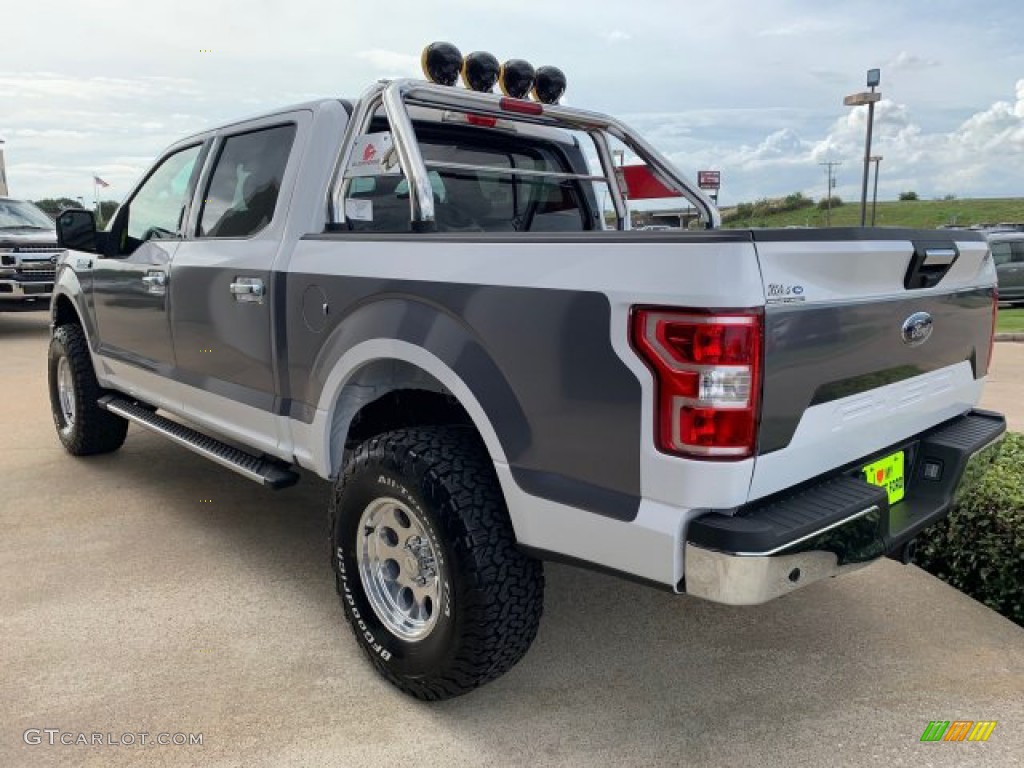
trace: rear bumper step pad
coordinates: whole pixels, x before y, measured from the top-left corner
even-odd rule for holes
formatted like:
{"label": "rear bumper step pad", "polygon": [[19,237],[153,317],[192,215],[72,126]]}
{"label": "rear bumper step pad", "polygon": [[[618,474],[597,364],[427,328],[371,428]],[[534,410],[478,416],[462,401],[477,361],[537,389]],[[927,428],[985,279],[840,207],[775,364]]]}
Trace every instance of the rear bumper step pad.
{"label": "rear bumper step pad", "polygon": [[282,462],[253,455],[177,422],[157,414],[128,400],[108,394],[97,401],[101,407],[147,429],[155,432],[197,453],[250,479],[276,490],[294,485],[299,480],[299,475]]}

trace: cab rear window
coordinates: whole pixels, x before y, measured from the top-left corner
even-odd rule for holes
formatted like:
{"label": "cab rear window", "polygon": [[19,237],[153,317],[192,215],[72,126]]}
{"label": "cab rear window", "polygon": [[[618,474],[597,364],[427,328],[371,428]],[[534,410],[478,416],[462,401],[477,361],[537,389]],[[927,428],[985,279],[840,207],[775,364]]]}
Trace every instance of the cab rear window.
{"label": "cab rear window", "polygon": [[[520,174],[515,171],[552,172],[573,172],[561,156],[549,147],[530,145],[494,147],[454,141],[445,143],[420,139],[420,149],[425,161],[442,165],[429,171],[434,196],[436,228],[443,232],[564,232],[581,231],[592,227],[579,181]],[[379,175],[352,178],[346,198],[345,211],[348,228],[355,231],[390,232],[408,232],[410,228],[409,185],[402,175]]]}

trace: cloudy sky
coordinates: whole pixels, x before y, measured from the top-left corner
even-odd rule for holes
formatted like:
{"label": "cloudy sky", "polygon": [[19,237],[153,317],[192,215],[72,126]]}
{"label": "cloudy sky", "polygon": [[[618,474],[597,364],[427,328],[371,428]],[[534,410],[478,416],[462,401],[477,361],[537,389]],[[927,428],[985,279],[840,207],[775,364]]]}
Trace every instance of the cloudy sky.
{"label": "cloudy sky", "polygon": [[162,148],[188,133],[273,106],[325,96],[355,96],[379,76],[416,76],[422,44],[440,38],[470,49],[561,66],[569,77],[568,103],[624,117],[691,176],[700,168],[722,171],[722,204],[800,191],[817,198],[825,192],[824,160],[838,160],[838,193],[846,199],[858,198],[866,110],[842,107],[842,96],[863,88],[866,68],[881,67],[883,100],[877,109],[874,153],[883,155],[880,200],[912,188],[922,196],[1024,196],[1024,4],[1017,0],[728,0],[700,3],[677,0],[552,0],[517,4],[456,0],[352,2],[341,0],[51,0],[9,3],[0,15],[0,124],[12,194],[30,198],[64,195],[91,198],[93,172],[112,184],[103,196],[119,200]]}

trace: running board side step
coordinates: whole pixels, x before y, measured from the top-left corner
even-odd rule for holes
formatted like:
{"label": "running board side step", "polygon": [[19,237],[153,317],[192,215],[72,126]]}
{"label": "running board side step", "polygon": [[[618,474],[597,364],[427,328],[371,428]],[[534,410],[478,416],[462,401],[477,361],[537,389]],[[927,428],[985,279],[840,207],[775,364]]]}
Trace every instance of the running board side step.
{"label": "running board side step", "polygon": [[97,401],[100,407],[144,428],[155,432],[196,453],[267,487],[276,490],[292,486],[298,481],[299,475],[282,462],[253,455],[153,412],[137,404],[114,395],[105,395]]}

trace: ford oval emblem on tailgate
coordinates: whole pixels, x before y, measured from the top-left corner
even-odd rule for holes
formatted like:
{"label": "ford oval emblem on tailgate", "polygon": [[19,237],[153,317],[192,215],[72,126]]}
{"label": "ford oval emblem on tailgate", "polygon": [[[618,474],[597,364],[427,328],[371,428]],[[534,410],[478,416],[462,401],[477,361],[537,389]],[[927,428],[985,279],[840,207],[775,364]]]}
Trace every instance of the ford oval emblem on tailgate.
{"label": "ford oval emblem on tailgate", "polygon": [[905,344],[912,347],[921,345],[928,340],[932,333],[933,329],[933,318],[928,312],[919,312],[912,315],[905,320],[902,326],[902,339]]}

